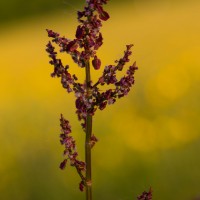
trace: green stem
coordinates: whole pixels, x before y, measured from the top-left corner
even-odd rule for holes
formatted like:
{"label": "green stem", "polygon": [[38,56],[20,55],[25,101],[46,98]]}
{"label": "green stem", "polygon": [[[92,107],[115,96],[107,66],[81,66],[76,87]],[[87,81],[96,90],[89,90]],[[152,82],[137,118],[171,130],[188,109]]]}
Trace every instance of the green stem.
{"label": "green stem", "polygon": [[[88,113],[87,112],[86,123],[86,131],[85,148],[85,154],[86,172],[86,200],[92,200],[92,179],[91,174],[92,176],[91,169],[91,145],[92,127],[92,116]],[[91,84],[90,69],[90,65],[88,60],[86,63],[86,84],[87,94],[88,98],[90,96],[91,88]]]}

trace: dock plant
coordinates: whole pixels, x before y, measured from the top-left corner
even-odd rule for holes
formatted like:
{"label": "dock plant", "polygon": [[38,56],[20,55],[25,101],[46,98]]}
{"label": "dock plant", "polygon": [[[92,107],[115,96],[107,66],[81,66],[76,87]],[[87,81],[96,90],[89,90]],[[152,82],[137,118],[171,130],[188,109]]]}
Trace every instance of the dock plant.
{"label": "dock plant", "polygon": [[[101,32],[101,28],[104,21],[107,21],[110,17],[108,13],[104,9],[104,4],[107,4],[108,0],[86,0],[86,4],[83,10],[77,12],[78,25],[73,39],[70,39],[57,33],[50,29],[46,30],[50,39],[50,40],[46,46],[46,50],[50,58],[49,62],[53,67],[52,77],[56,77],[60,78],[61,84],[67,93],[74,93],[75,99],[76,114],[84,132],[85,136],[85,160],[80,160],[79,157],[76,146],[76,142],[72,135],[72,129],[69,121],[61,113],[60,118],[60,125],[61,129],[60,138],[60,142],[64,149],[64,158],[60,164],[60,169],[64,170],[67,165],[74,167],[80,177],[79,189],[86,192],[86,200],[92,200],[92,176],[91,151],[98,140],[92,129],[93,125],[93,118],[98,109],[102,111],[109,105],[115,104],[120,99],[127,96],[135,82],[134,76],[135,72],[138,68],[135,61],[133,64],[129,64],[133,45],[131,44],[126,45],[125,49],[121,57],[113,62],[113,64],[102,66],[101,58],[97,55],[97,51],[103,45],[103,37]],[[80,83],[76,74],[71,74],[69,70],[70,68],[69,64],[64,64],[62,60],[58,58],[58,53],[55,49],[55,45],[57,45],[59,49],[59,53],[69,54],[74,62],[78,66],[77,70],[85,70],[85,81]],[[98,70],[102,68],[103,67],[102,74],[96,81],[92,79],[92,70]],[[138,200],[151,200],[151,189],[149,192],[145,192],[140,196],[138,196]],[[124,75],[118,79],[117,73],[125,69]],[[124,65],[130,65],[127,67]]]}

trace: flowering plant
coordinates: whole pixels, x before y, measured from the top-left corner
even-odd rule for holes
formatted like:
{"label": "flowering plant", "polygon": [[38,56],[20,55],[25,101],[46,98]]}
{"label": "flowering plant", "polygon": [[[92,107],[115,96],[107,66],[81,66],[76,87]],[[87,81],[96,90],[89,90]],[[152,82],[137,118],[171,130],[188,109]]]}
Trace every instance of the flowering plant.
{"label": "flowering plant", "polygon": [[[68,120],[67,121],[61,113],[60,122],[61,129],[60,140],[61,144],[64,145],[64,153],[65,159],[60,163],[60,168],[64,169],[68,163],[76,169],[79,175],[81,180],[78,188],[82,191],[85,189],[86,193],[86,200],[92,200],[91,155],[91,150],[92,148],[98,140],[92,131],[92,120],[97,109],[104,110],[107,105],[114,104],[118,98],[119,99],[127,95],[134,83],[134,72],[138,69],[135,61],[126,71],[126,75],[125,75],[119,79],[116,76],[117,72],[123,70],[126,63],[130,62],[129,57],[132,54],[131,49],[133,45],[126,45],[126,49],[123,56],[118,60],[115,61],[115,65],[109,65],[105,66],[102,74],[94,84],[91,78],[91,65],[95,70],[99,70],[101,66],[101,61],[97,55],[97,51],[103,43],[103,38],[100,29],[102,26],[102,21],[105,21],[109,19],[109,14],[103,9],[103,5],[107,3],[108,0],[86,0],[86,5],[83,11],[77,11],[79,24],[76,30],[75,37],[74,39],[69,39],[65,37],[62,37],[57,33],[51,30],[47,29],[48,37],[53,38],[46,46],[46,51],[48,52],[50,59],[50,64],[54,66],[54,70],[51,76],[61,78],[62,87],[65,88],[68,93],[74,92],[76,99],[75,103],[77,116],[86,135],[85,140],[85,161],[78,160],[78,153],[76,149],[76,143],[71,134],[71,127]],[[69,65],[64,65],[61,60],[57,58],[57,53],[53,44],[53,43],[58,45],[61,53],[65,53],[69,54],[75,63],[81,68],[85,69],[86,78],[84,83],[80,83],[76,75],[69,72]],[[104,91],[100,90],[100,86],[105,85],[113,86]],[[145,199],[141,197],[140,199]]]}

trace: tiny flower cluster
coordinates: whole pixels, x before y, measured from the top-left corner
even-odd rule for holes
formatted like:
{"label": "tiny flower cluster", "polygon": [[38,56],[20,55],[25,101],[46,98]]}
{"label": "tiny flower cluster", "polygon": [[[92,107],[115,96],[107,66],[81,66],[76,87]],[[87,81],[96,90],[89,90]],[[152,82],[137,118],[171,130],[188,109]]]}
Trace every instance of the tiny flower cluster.
{"label": "tiny flower cluster", "polygon": [[68,135],[71,133],[71,127],[68,120],[65,119],[61,113],[60,123],[61,129],[60,140],[61,144],[65,146],[64,155],[64,156],[68,157],[66,158],[61,162],[60,167],[62,169],[64,169],[66,166],[68,159],[69,161],[71,166],[75,167],[77,171],[80,176],[82,181],[81,181],[80,185],[84,184],[85,180],[83,173],[85,170],[85,162],[81,161],[77,159],[78,154],[76,150],[76,146],[75,141],[72,136]]}
{"label": "tiny flower cluster", "polygon": [[[105,11],[103,9],[102,5],[107,3],[107,0],[91,0],[87,1],[87,5],[88,4],[82,12],[78,11],[78,20],[80,24],[77,28],[75,36],[76,38],[72,40],[62,37],[57,33],[51,30],[47,29],[48,35],[49,37],[53,38],[53,42],[57,44],[60,48],[60,52],[65,52],[71,55],[72,59],[81,67],[85,67],[86,61],[90,61],[89,60],[91,56],[93,58],[92,62],[93,66],[96,70],[100,68],[101,62],[98,58],[96,54],[96,50],[103,44],[103,40],[102,35],[100,32],[100,28],[102,25],[102,20],[105,21],[109,18],[109,14]],[[61,65],[60,61],[54,59],[56,53],[53,50],[51,43],[49,43],[47,52],[50,53],[50,57],[54,60],[49,62],[56,67],[57,65]],[[81,52],[80,49],[84,49]]]}
{"label": "tiny flower cluster", "polygon": [[[76,112],[79,120],[83,120],[82,127],[85,128],[85,123],[86,117],[88,113],[93,116],[98,107],[101,111],[108,105],[115,103],[117,98],[120,98],[128,94],[132,85],[134,84],[134,72],[138,69],[135,62],[127,69],[126,74],[119,80],[117,79],[116,74],[117,71],[122,71],[126,63],[129,62],[129,57],[132,53],[130,49],[134,45],[127,45],[126,50],[123,57],[118,61],[116,61],[117,65],[109,65],[104,68],[103,74],[93,86],[91,86],[91,91],[88,96],[86,89],[86,84],[77,83],[78,78],[74,75],[71,75],[68,71],[69,66],[68,65],[64,67],[60,59],[56,59],[56,53],[50,42],[49,42],[47,46],[47,51],[53,59],[49,62],[54,64],[54,71],[52,75],[53,76],[61,77],[61,82],[63,87],[67,89],[68,93],[69,92],[75,91],[76,101],[76,108],[77,108]],[[114,85],[115,89],[109,89],[104,92],[99,92],[101,91],[98,87],[98,85],[103,85],[105,84],[110,85]],[[53,35],[58,35],[54,33]]]}
{"label": "tiny flower cluster", "polygon": [[71,76],[71,75],[68,71],[69,66],[67,65],[64,67],[61,60],[56,58],[57,52],[54,51],[55,48],[53,47],[51,42],[50,42],[45,46],[47,46],[46,50],[49,54],[49,56],[51,59],[51,61],[49,63],[52,65],[54,65],[54,72],[50,75],[53,77],[61,77],[61,83],[64,89],[65,88],[68,92],[72,92],[72,90],[71,85],[75,83],[77,79],[77,77],[75,75]]}
{"label": "tiny flower cluster", "polygon": [[150,188],[149,192],[146,192],[146,191],[141,194],[143,195],[138,196],[137,199],[140,200],[152,200],[152,189]]}

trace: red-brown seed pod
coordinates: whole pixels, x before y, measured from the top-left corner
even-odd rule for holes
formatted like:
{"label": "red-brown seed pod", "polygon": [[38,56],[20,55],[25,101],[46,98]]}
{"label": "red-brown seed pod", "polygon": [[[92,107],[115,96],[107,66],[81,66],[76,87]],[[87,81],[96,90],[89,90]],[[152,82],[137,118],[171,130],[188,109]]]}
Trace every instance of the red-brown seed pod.
{"label": "red-brown seed pod", "polygon": [[101,60],[97,58],[97,57],[96,55],[92,61],[92,64],[95,70],[101,69],[100,68],[101,64]]}

